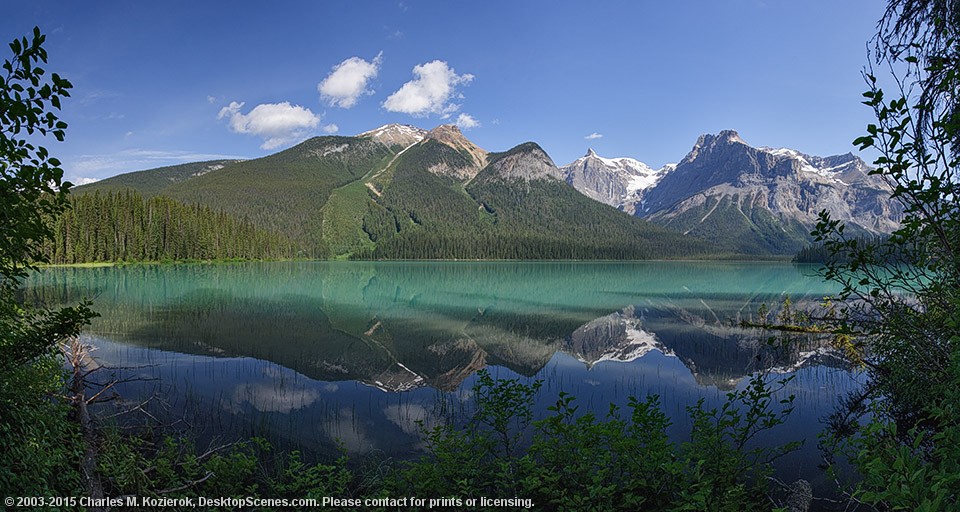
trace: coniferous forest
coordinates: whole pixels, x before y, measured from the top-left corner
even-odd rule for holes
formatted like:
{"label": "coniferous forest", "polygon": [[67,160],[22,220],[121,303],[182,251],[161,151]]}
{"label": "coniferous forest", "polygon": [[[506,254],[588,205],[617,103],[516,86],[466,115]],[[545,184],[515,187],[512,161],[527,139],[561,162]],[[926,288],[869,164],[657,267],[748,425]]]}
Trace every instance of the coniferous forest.
{"label": "coniferous forest", "polygon": [[70,196],[69,207],[53,222],[53,238],[43,245],[43,253],[51,264],[70,264],[86,262],[112,262],[241,259],[281,259],[298,257],[297,245],[284,235],[262,229],[245,220],[240,220],[226,213],[198,204],[187,205],[161,196],[145,199],[137,191],[120,191]]}

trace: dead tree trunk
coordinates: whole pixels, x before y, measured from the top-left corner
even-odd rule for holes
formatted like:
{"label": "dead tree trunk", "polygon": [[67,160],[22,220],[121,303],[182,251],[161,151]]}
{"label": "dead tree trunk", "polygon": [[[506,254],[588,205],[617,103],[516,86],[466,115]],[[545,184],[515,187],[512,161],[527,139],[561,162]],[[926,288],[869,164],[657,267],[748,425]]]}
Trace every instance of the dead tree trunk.
{"label": "dead tree trunk", "polygon": [[[72,370],[72,377],[70,385],[70,399],[78,422],[81,428],[84,452],[81,464],[81,469],[88,496],[96,503],[101,503],[104,496],[102,483],[97,468],[97,440],[95,426],[89,412],[88,406],[91,400],[86,397],[86,376],[90,373],[92,360],[89,354],[90,346],[82,343],[78,337],[73,337],[65,342],[62,349],[68,363]],[[106,510],[102,507],[88,507],[90,512],[101,512]]]}

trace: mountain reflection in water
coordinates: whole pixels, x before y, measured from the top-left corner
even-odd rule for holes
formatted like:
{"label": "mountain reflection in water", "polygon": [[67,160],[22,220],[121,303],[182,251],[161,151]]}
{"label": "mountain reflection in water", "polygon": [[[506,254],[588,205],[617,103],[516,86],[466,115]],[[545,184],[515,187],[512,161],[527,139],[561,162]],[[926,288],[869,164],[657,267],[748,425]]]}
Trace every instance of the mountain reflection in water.
{"label": "mountain reflection in water", "polygon": [[177,412],[215,432],[267,435],[301,448],[322,450],[337,439],[350,452],[381,450],[399,456],[417,450],[419,422],[454,421],[454,412],[467,410],[475,371],[490,366],[496,376],[544,379],[540,412],[555,401],[557,390],[570,392],[603,414],[611,402],[624,404],[628,395],[659,394],[679,433],[684,431],[684,408],[702,397],[715,404],[747,376],[758,371],[797,375],[789,390],[799,397],[787,431],[808,439],[805,453],[793,461],[814,467],[819,420],[855,382],[826,341],[796,336],[790,344],[770,343],[770,333],[740,327],[740,320],[757,321],[760,304],[776,307],[788,295],[796,307],[815,304],[834,290],[816,276],[814,267],[775,263],[660,262],[605,263],[563,262],[288,262],[217,265],[128,266],[111,268],[49,268],[30,277],[27,296],[53,305],[92,297],[100,316],[85,334],[106,366],[149,366],[135,371],[158,380],[129,384],[121,388],[131,401],[142,393],[158,391]]}

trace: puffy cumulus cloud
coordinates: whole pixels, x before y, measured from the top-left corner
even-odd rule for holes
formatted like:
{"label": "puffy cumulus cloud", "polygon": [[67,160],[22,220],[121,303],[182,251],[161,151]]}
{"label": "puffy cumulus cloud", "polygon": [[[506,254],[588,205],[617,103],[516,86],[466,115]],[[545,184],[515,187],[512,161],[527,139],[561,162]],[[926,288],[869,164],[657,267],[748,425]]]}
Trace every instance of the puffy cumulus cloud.
{"label": "puffy cumulus cloud", "polygon": [[261,147],[267,150],[298,141],[304,138],[320,124],[321,116],[315,114],[307,108],[297,105],[292,105],[288,102],[259,104],[246,114],[240,112],[245,103],[234,102],[221,109],[218,115],[218,119],[228,119],[229,128],[236,133],[257,135],[265,140]]}
{"label": "puffy cumulus cloud", "polygon": [[584,137],[584,139],[589,140],[593,140],[602,138],[603,136],[602,134],[595,132],[592,133]]}
{"label": "puffy cumulus cloud", "polygon": [[368,89],[368,83],[377,76],[382,60],[382,51],[370,62],[358,57],[351,57],[334,66],[330,73],[317,87],[323,101],[329,105],[347,109],[353,107],[361,96],[373,94],[373,90]]}
{"label": "puffy cumulus cloud", "polygon": [[457,118],[455,123],[461,130],[469,129],[481,126],[481,123],[469,114],[465,113],[461,113]]}
{"label": "puffy cumulus cloud", "polygon": [[418,65],[413,68],[414,79],[406,83],[384,101],[383,106],[387,111],[404,113],[416,116],[427,116],[431,114],[438,114],[442,116],[448,116],[459,109],[459,105],[450,102],[450,97],[461,97],[455,95],[457,86],[467,84],[473,80],[474,76],[470,74],[457,75],[455,71],[445,61],[435,60],[424,64]]}
{"label": "puffy cumulus cloud", "polygon": [[322,128],[323,132],[328,134],[332,134],[336,133],[340,130],[339,129],[338,125],[331,123],[332,124],[324,125]]}

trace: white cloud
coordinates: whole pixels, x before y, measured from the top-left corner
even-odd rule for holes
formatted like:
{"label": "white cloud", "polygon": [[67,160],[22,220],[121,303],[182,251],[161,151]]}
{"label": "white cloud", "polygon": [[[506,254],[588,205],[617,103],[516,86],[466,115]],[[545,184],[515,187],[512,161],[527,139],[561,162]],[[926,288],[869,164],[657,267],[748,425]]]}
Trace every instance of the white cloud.
{"label": "white cloud", "polygon": [[354,410],[344,407],[334,414],[334,418],[323,423],[320,431],[324,432],[333,440],[337,441],[349,454],[365,453],[378,447],[365,431],[366,423],[356,416]]}
{"label": "white cloud", "polygon": [[384,408],[384,416],[390,421],[400,427],[403,432],[409,435],[415,436],[419,436],[423,429],[429,431],[445,423],[442,417],[430,411],[425,407],[421,405],[407,403],[402,405],[390,405]]}
{"label": "white cloud", "polygon": [[602,138],[603,136],[602,134],[595,132],[594,132],[589,135],[585,136],[584,139],[589,140],[593,140]]}
{"label": "white cloud", "polygon": [[84,106],[105,101],[114,100],[121,97],[119,92],[107,90],[93,90],[78,99],[80,105]]}
{"label": "white cloud", "polygon": [[237,386],[234,391],[232,403],[236,406],[246,403],[250,405],[259,412],[274,412],[286,414],[309,406],[318,400],[321,395],[318,390],[296,385],[278,386],[276,382],[266,381],[258,381],[260,382],[244,383]]}
{"label": "white cloud", "polygon": [[320,124],[321,116],[315,114],[307,108],[297,105],[292,105],[288,102],[259,104],[245,115],[239,110],[245,105],[234,101],[221,109],[218,115],[218,119],[228,118],[230,130],[237,133],[257,135],[265,140],[260,148],[268,150],[301,140]]}
{"label": "white cloud", "polygon": [[70,180],[73,184],[78,186],[93,183],[100,181],[100,178],[84,177],[77,177],[76,179]]}
{"label": "white cloud", "polygon": [[334,67],[330,73],[317,87],[322,99],[329,105],[348,109],[354,106],[362,95],[368,95],[373,94],[373,90],[368,89],[368,82],[377,76],[382,60],[382,50],[370,63],[359,57],[350,57]]}
{"label": "white cloud", "polygon": [[461,129],[469,129],[481,126],[481,123],[474,118],[469,114],[465,113],[461,113],[457,118],[455,124]]}
{"label": "white cloud", "polygon": [[472,81],[474,76],[470,74],[457,75],[453,69],[444,61],[435,60],[424,64],[418,65],[413,68],[414,80],[407,82],[398,90],[392,94],[384,101],[383,106],[387,111],[404,113],[416,116],[426,116],[433,114],[449,117],[450,114],[458,110],[460,106],[449,102],[451,97],[456,97],[456,86],[466,84]]}
{"label": "white cloud", "polygon": [[336,133],[340,130],[339,129],[338,125],[332,123],[327,125],[326,125],[321,128],[324,132],[328,134],[332,134]]}

